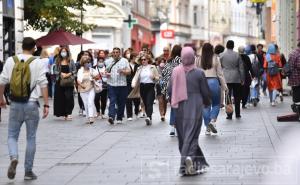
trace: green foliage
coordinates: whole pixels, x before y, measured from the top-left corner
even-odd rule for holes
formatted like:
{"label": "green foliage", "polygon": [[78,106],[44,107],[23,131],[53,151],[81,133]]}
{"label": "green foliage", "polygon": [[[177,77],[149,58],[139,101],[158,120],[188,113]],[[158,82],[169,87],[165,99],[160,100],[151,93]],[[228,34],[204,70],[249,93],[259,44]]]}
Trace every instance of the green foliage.
{"label": "green foliage", "polygon": [[[59,29],[63,29],[67,31],[75,31],[79,33],[93,29],[96,25],[86,24],[81,24],[80,14],[81,10],[83,13],[87,10],[83,8],[87,6],[92,6],[105,7],[99,0],[24,0],[24,18],[28,24],[27,28],[31,27],[35,30],[42,31],[49,29],[51,31]],[[79,15],[74,14],[74,12],[79,12]]]}

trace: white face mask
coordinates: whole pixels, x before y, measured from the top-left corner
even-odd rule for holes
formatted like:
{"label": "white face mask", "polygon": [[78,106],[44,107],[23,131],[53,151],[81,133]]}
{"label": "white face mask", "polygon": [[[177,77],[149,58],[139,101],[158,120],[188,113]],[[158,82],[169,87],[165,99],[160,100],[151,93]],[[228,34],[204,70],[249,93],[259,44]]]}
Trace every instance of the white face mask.
{"label": "white face mask", "polygon": [[65,58],[66,56],[67,58],[67,52],[61,52],[61,57]]}
{"label": "white face mask", "polygon": [[99,63],[98,66],[100,68],[104,67],[104,63]]}

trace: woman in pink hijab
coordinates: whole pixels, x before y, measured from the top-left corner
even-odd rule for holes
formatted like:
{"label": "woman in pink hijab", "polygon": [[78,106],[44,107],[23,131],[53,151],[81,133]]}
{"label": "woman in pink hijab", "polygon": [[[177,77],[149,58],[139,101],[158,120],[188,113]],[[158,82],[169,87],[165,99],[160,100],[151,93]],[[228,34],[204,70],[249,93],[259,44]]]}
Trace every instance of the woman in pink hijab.
{"label": "woman in pink hijab", "polygon": [[196,175],[202,173],[208,165],[198,143],[198,138],[201,130],[202,120],[202,112],[204,107],[211,104],[210,94],[208,84],[203,71],[195,66],[195,51],[190,47],[184,47],[181,52],[182,64],[173,70],[169,90],[171,90],[171,104],[172,108],[175,108],[175,120],[179,143],[179,149],[181,156],[180,175]]}

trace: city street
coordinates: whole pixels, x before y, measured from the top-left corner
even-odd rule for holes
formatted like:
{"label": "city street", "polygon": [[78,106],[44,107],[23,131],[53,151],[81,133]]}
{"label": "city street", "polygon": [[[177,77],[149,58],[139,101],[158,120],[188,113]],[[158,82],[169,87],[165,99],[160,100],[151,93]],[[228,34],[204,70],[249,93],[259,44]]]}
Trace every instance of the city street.
{"label": "city street", "polygon": [[158,111],[156,103],[153,123],[151,127],[146,126],[142,117],[132,122],[125,121],[122,125],[109,125],[106,120],[99,120],[93,125],[84,124],[85,119],[77,115],[78,107],[73,111],[74,121],[63,121],[52,116],[41,121],[38,132],[36,160],[34,170],[38,176],[38,180],[29,182],[23,181],[24,169],[23,171],[25,140],[24,127],[19,141],[20,159],[15,180],[11,181],[7,179],[6,174],[9,161],[7,150],[7,119],[8,111],[4,109],[0,130],[0,184],[31,185],[92,185],[96,184],[107,185],[168,184],[180,184],[184,185],[197,184],[263,184],[264,172],[261,168],[267,167],[278,151],[279,145],[283,139],[287,129],[300,130],[300,123],[280,123],[275,120],[277,115],[290,112],[291,97],[286,97],[284,103],[279,103],[277,107],[271,107],[268,102],[268,98],[264,97],[261,104],[256,108],[250,107],[242,112],[242,119],[229,121],[225,119],[225,114],[223,109],[218,122],[219,134],[215,136],[206,136],[203,128],[199,140],[210,167],[207,173],[193,177],[182,177],[178,176],[179,160],[177,137],[169,137],[169,125],[159,121]]}

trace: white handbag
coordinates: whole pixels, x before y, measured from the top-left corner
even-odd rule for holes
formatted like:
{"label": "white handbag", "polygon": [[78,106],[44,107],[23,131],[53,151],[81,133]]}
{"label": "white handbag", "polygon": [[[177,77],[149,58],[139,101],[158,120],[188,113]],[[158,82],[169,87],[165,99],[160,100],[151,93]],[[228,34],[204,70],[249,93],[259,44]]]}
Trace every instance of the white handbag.
{"label": "white handbag", "polygon": [[94,79],[94,89],[95,93],[99,93],[103,90],[102,83],[99,81],[95,81]]}

